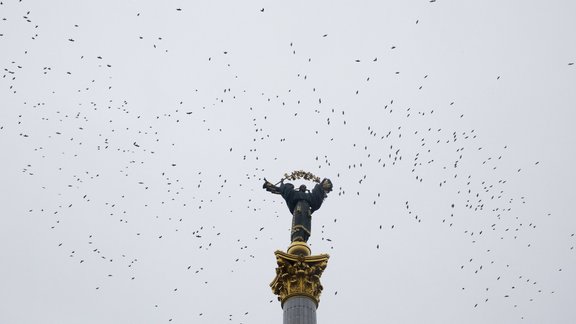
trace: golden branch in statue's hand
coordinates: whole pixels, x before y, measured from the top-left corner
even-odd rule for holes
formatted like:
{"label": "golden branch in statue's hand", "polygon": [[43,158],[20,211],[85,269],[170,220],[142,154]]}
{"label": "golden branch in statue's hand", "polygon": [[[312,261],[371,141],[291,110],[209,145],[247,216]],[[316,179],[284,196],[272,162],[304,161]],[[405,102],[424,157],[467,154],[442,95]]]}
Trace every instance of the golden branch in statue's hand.
{"label": "golden branch in statue's hand", "polygon": [[301,170],[297,170],[299,171],[294,171],[290,174],[285,173],[284,175],[284,179],[292,180],[303,179],[310,181],[317,182],[315,183],[320,183],[320,178],[309,172],[308,172]]}

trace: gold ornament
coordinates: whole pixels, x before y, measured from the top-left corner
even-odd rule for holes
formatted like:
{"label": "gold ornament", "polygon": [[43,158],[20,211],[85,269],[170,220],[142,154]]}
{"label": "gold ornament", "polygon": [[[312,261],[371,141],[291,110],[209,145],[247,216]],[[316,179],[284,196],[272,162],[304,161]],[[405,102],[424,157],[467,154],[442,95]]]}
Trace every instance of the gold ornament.
{"label": "gold ornament", "polygon": [[278,267],[276,269],[276,277],[270,285],[274,294],[278,295],[278,300],[283,304],[287,299],[293,296],[305,296],[311,298],[318,305],[321,292],[323,288],[320,282],[320,278],[327,265],[329,255],[324,254],[313,256],[307,256],[290,254],[280,251],[275,252]]}

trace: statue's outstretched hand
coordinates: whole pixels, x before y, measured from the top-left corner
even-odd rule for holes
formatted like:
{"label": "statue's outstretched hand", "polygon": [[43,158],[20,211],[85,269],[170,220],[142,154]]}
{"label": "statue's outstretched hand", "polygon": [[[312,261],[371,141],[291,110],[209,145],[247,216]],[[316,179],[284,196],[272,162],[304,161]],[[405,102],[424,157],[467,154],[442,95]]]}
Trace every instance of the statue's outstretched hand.
{"label": "statue's outstretched hand", "polygon": [[274,186],[274,185],[264,178],[263,190],[264,189],[269,190],[270,188]]}
{"label": "statue's outstretched hand", "polygon": [[263,185],[263,189],[264,189],[275,194],[280,194],[279,188],[277,187],[273,184],[268,181],[264,178],[264,182],[265,181]]}
{"label": "statue's outstretched hand", "polygon": [[331,192],[333,188],[333,184],[332,183],[329,179],[325,178],[324,178],[321,183],[322,187],[326,193]]}

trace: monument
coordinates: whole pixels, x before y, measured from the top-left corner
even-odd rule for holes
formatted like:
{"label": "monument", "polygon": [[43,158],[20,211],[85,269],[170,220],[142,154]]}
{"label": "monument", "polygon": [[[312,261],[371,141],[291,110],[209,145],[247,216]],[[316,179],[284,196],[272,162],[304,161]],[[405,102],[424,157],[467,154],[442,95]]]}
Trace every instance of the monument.
{"label": "monument", "polygon": [[[292,215],[291,243],[286,252],[277,250],[275,254],[277,263],[276,276],[270,285],[274,294],[278,295],[278,299],[281,303],[284,312],[283,319],[283,324],[316,324],[316,310],[318,306],[321,292],[323,288],[320,282],[320,278],[327,265],[329,254],[311,255],[311,251],[307,244],[309,238],[311,234],[311,224],[312,214],[319,209],[333,186],[331,181],[326,178],[322,180],[309,172],[301,171],[296,171],[289,175],[287,173],[277,184],[273,184],[265,179],[263,188],[272,193],[282,195]],[[300,185],[297,191],[292,183],[283,183],[287,180],[303,179],[317,182],[312,191],[308,191],[305,185]]]}

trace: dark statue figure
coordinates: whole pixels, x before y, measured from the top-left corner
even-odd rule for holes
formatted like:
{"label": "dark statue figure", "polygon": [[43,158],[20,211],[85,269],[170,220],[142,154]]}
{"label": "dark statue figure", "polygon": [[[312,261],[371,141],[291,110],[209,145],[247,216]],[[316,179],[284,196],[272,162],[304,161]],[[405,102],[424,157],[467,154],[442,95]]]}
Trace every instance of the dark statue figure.
{"label": "dark statue figure", "polygon": [[289,209],[293,216],[292,222],[291,239],[292,242],[307,242],[311,232],[311,217],[312,213],[320,208],[327,195],[332,189],[332,182],[328,179],[324,179],[313,188],[311,192],[307,190],[306,185],[301,185],[298,189],[294,189],[294,185],[290,183],[285,184],[282,179],[280,186],[277,186],[265,180],[263,188],[270,192],[281,195],[285,200]]}

